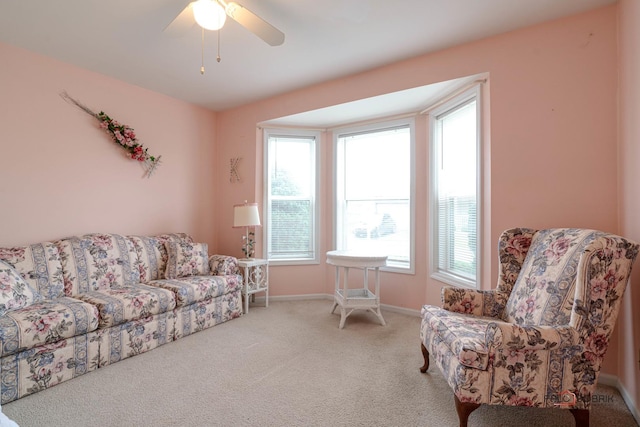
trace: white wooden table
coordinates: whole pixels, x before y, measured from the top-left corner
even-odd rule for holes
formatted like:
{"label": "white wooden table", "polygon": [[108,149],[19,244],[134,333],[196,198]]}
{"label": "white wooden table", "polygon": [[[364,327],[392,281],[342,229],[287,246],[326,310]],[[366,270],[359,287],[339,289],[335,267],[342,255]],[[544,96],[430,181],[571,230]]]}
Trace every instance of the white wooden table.
{"label": "white wooden table", "polygon": [[[332,314],[339,305],[341,313],[340,328],[341,330],[344,326],[346,318],[356,309],[361,309],[370,311],[376,315],[383,326],[386,324],[380,310],[380,296],[379,298],[380,287],[379,268],[386,266],[388,256],[377,254],[369,254],[361,252],[347,251],[330,251],[326,253],[327,259],[327,263],[336,266],[334,302],[331,312]],[[348,285],[350,268],[364,269],[364,283],[362,288],[349,289]],[[375,289],[373,293],[369,288],[369,277],[368,272],[372,268],[375,272]],[[340,268],[343,268],[344,272],[342,286],[340,286]]]}
{"label": "white wooden table", "polygon": [[243,279],[243,288],[242,292],[244,299],[244,314],[248,313],[249,307],[249,297],[255,299],[255,293],[261,292],[265,292],[265,307],[268,307],[269,282],[268,277],[268,260],[264,259],[246,258],[242,259],[238,259],[238,266],[243,269],[242,273]]}

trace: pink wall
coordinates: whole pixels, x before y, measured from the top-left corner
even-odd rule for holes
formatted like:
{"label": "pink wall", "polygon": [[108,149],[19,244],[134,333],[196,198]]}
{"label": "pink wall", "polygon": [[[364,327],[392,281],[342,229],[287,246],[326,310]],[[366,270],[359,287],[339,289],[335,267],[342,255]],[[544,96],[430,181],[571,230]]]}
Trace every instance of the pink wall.
{"label": "pink wall", "polygon": [[[619,183],[621,232],[626,236],[640,242],[640,222],[637,217],[640,210],[640,195],[638,184],[640,180],[640,107],[640,39],[640,3],[636,0],[620,0],[618,13],[619,25],[619,58],[620,80],[619,132],[620,144],[619,158],[620,168]],[[636,261],[630,287],[623,301],[623,306],[618,324],[619,330],[618,376],[622,384],[634,401],[636,408],[640,408],[640,349],[640,313],[637,308],[640,304],[640,261]]]}
{"label": "pink wall", "polygon": [[[491,180],[486,182],[484,193],[490,199],[483,229],[491,252],[483,261],[483,288],[494,287],[496,282],[496,242],[501,231],[512,226],[546,227],[565,226],[587,227],[617,232],[616,155],[616,96],[617,74],[616,41],[616,6],[611,6],[588,13],[544,24],[386,66],[353,76],[324,83],[220,113],[218,117],[218,166],[221,202],[228,207],[245,199],[261,201],[262,177],[252,166],[262,162],[261,138],[256,138],[256,123],[279,117],[409,88],[484,72],[490,72],[491,141],[486,141],[487,159]],[[381,295],[383,303],[416,310],[424,303],[438,304],[441,284],[428,277],[427,183],[426,168],[428,161],[426,117],[418,117],[416,157],[418,167],[417,184],[416,275],[383,273]],[[324,256],[320,266],[272,267],[271,295],[291,295],[332,292],[332,269],[324,265]],[[325,147],[324,169],[328,177],[324,182],[322,199],[325,203],[321,253],[331,249],[331,212],[330,147]],[[232,213],[230,208],[220,211],[219,247],[221,251],[238,254],[241,232],[231,229]],[[242,184],[232,184],[224,179],[230,157],[242,157]]]}
{"label": "pink wall", "polygon": [[[94,73],[4,44],[0,44],[0,127],[3,131],[0,135],[0,201],[0,246],[20,245],[87,232],[104,232],[146,234],[175,231],[191,232],[199,240],[207,242],[215,249],[215,200],[213,171],[215,126],[215,113]],[[163,163],[151,179],[143,179],[141,165],[123,156],[124,151],[111,141],[106,133],[98,128],[98,121],[62,99],[59,94],[63,89],[95,111],[103,110],[113,118],[134,128],[139,139],[152,155],[163,155]]]}

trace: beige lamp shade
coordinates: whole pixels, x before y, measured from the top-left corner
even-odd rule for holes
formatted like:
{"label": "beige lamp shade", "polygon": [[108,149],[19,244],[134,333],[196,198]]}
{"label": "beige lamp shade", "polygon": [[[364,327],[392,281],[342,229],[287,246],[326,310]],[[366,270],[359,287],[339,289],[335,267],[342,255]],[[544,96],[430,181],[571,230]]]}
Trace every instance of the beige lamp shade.
{"label": "beige lamp shade", "polygon": [[246,203],[244,204],[234,205],[234,222],[233,227],[252,227],[261,225],[260,221],[260,217],[257,203]]}

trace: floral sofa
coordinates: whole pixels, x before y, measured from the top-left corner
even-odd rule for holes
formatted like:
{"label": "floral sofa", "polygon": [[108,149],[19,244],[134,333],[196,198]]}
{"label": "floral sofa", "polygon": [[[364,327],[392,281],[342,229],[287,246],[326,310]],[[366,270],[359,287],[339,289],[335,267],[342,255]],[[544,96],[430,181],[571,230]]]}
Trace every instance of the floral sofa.
{"label": "floral sofa", "polygon": [[504,231],[499,242],[499,277],[497,289],[485,291],[446,287],[442,291],[443,308],[426,305],[422,308],[421,343],[425,364],[420,370],[424,373],[429,369],[429,353],[452,388],[461,426],[466,426],[469,414],[481,404],[563,408],[572,411],[577,426],[588,426],[590,406],[601,366],[615,324],[621,301],[639,246],[621,237],[593,230],[571,229],[536,230],[520,228]]}
{"label": "floral sofa", "polygon": [[147,351],[193,333],[240,316],[242,283],[235,258],[216,255],[208,257],[207,244],[197,243],[187,234],[168,234],[157,236],[125,236],[114,234],[89,234],[21,247],[0,248],[0,402],[4,404],[121,360]]}

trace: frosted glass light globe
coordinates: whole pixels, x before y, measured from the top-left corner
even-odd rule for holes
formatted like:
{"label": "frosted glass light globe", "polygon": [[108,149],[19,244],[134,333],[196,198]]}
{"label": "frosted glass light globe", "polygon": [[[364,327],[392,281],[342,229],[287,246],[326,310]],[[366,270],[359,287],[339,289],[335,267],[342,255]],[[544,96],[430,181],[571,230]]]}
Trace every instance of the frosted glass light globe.
{"label": "frosted glass light globe", "polygon": [[208,30],[219,30],[224,24],[226,20],[226,15],[225,11],[217,1],[213,0],[198,0],[193,5],[194,18],[200,26]]}

